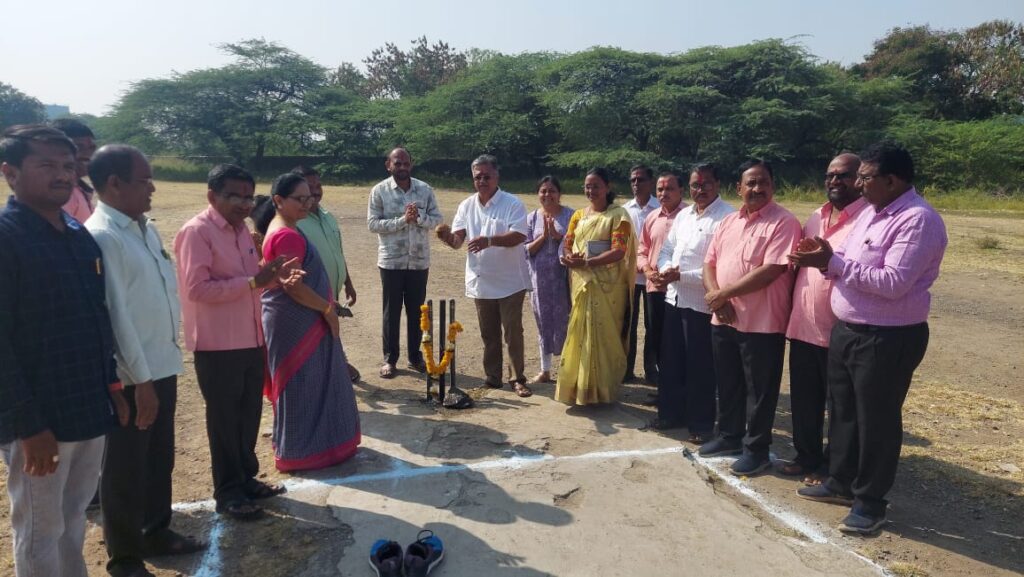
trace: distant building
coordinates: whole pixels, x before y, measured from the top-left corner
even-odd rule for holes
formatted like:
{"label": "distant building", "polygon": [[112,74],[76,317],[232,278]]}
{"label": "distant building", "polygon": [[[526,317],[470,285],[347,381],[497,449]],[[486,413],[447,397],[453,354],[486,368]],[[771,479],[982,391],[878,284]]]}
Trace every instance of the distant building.
{"label": "distant building", "polygon": [[44,107],[46,116],[48,120],[54,120],[60,118],[71,116],[71,114],[69,106],[50,104],[45,104]]}

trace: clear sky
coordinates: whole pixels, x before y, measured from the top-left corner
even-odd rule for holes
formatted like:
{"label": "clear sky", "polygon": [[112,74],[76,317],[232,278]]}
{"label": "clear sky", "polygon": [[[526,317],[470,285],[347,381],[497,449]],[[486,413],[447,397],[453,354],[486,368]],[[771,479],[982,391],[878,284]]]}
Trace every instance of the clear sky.
{"label": "clear sky", "polygon": [[430,0],[176,0],[161,2],[146,0],[56,0],[40,3],[30,0],[3,0],[0,15],[0,80],[49,104],[65,104],[77,113],[104,114],[133,81],[226,64],[227,60],[216,45],[258,36],[278,43],[329,68],[347,61],[357,65],[376,48],[389,41],[405,49],[413,39],[425,34],[430,41],[444,40],[456,49],[481,48],[512,54],[528,51],[579,51],[595,45],[617,46],[632,51],[674,53],[705,45],[733,46],[764,38],[782,38],[800,42],[821,59],[850,64],[860,61],[875,41],[893,27],[926,24],[939,29],[966,28],[995,18],[1024,22],[1024,0],[865,0],[843,3],[830,0],[594,0],[508,0],[504,1]]}

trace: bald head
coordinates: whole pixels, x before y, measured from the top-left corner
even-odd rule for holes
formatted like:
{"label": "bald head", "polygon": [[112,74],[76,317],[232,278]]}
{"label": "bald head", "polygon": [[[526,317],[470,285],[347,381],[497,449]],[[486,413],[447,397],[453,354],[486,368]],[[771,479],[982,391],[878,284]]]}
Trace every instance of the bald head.
{"label": "bald head", "polygon": [[857,200],[860,196],[860,190],[857,184],[857,171],[860,165],[860,158],[854,153],[842,153],[834,158],[829,164],[825,178],[825,184],[829,201],[840,210]]}

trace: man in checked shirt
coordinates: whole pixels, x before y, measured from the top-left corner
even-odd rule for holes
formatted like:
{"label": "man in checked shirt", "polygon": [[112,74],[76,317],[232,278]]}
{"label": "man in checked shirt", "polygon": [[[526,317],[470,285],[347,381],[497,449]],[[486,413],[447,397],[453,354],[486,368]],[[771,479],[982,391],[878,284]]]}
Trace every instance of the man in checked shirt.
{"label": "man in checked shirt", "polygon": [[6,464],[14,540],[15,576],[88,577],[82,550],[85,533],[85,509],[96,490],[105,444],[105,434],[117,425],[114,406],[124,426],[129,414],[115,371],[112,327],[105,303],[103,263],[100,248],[83,226],[61,209],[71,195],[75,180],[75,146],[63,133],[47,126],[13,126],[0,136],[0,170],[14,194],[0,214],[0,308],[0,451]]}

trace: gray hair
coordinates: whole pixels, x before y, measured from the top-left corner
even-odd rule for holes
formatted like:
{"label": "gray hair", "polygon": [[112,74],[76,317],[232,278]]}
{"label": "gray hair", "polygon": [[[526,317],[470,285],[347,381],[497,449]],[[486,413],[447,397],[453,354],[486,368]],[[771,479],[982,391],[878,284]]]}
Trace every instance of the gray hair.
{"label": "gray hair", "polygon": [[483,154],[476,158],[471,164],[471,170],[477,166],[486,164],[492,167],[496,171],[494,172],[499,172],[499,167],[497,158],[495,156],[488,154]]}

